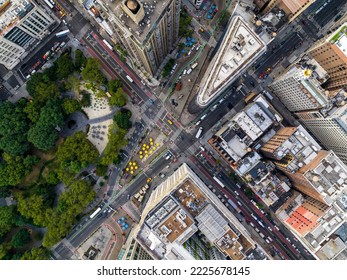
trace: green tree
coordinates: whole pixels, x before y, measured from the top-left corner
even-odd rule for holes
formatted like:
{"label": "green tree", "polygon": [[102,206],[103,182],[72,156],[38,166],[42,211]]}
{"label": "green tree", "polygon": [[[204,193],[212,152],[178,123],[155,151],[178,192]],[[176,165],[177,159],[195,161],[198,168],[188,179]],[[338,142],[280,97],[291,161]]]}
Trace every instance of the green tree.
{"label": "green tree", "polygon": [[62,112],[61,101],[58,99],[52,99],[47,102],[45,106],[41,109],[39,121],[52,127],[56,127],[57,126],[62,127],[64,123],[64,116]]}
{"label": "green tree", "polygon": [[95,162],[99,154],[97,150],[90,141],[86,138],[86,134],[80,131],[72,135],[67,137],[63,143],[59,147],[56,155],[58,161],[63,169],[68,170],[76,174],[75,166],[79,166],[79,169],[85,167],[90,163]]}
{"label": "green tree", "polygon": [[113,94],[114,93],[116,93],[118,89],[122,87],[122,82],[119,80],[115,79],[108,81],[107,87],[108,91]]}
{"label": "green tree", "polygon": [[76,49],[75,54],[75,69],[79,72],[81,67],[85,67],[86,65],[87,59],[84,55],[82,51],[78,49]]}
{"label": "green tree", "polygon": [[29,130],[28,135],[28,140],[36,147],[41,150],[46,151],[50,150],[55,144],[56,141],[58,137],[58,133],[52,126],[46,125],[41,122],[39,122]]}
{"label": "green tree", "polygon": [[35,225],[42,226],[46,226],[49,219],[50,213],[47,211],[48,207],[45,203],[44,198],[42,195],[33,194],[27,198],[24,197],[22,193],[17,193],[16,197],[18,204],[17,203],[17,208],[21,215],[27,218],[32,219]]}
{"label": "green tree", "polygon": [[98,176],[103,176],[107,174],[108,166],[106,165],[98,164],[96,167],[95,174]]}
{"label": "green tree", "polygon": [[14,186],[20,183],[23,178],[31,172],[33,165],[38,163],[38,158],[34,156],[30,156],[22,157],[19,156],[13,157],[8,154],[4,153],[3,156],[3,162],[0,163],[0,186]]}
{"label": "green tree", "polygon": [[65,98],[62,105],[64,111],[67,115],[72,114],[72,113],[81,109],[81,105],[79,101],[75,99],[73,99]]}
{"label": "green tree", "polygon": [[40,110],[42,106],[38,102],[34,100],[30,100],[26,105],[24,109],[23,110],[26,114],[27,117],[32,123],[36,123],[38,120],[40,116]]}
{"label": "green tree", "polygon": [[25,113],[23,112],[21,108],[7,101],[0,103],[0,149],[13,156],[23,154],[28,150],[29,146],[26,138],[27,132],[29,128]]}
{"label": "green tree", "polygon": [[49,251],[46,248],[40,247],[36,248],[34,248],[29,251],[27,251],[22,255],[21,260],[48,260],[50,257]]}
{"label": "green tree", "polygon": [[0,209],[0,237],[7,233],[12,227],[15,223],[16,215],[13,207],[11,206],[1,206]]}
{"label": "green tree", "polygon": [[112,94],[110,98],[109,99],[109,103],[111,106],[115,106],[122,107],[126,105],[127,99],[124,93],[123,92],[122,88],[118,88],[116,92]]}
{"label": "green tree", "polygon": [[179,22],[179,36],[182,36],[187,37],[192,35],[193,31],[194,30],[191,30],[190,26],[192,19],[192,17],[188,15],[188,13],[183,9],[181,9],[180,17]]}
{"label": "green tree", "polygon": [[35,145],[38,149],[46,151],[53,147],[58,137],[58,133],[56,129],[57,126],[60,127],[64,124],[64,117],[62,112],[60,100],[49,100],[46,104],[41,110],[39,119],[35,125],[31,127],[28,133],[28,140]]}
{"label": "green tree", "polygon": [[47,183],[51,185],[57,185],[60,181],[59,176],[58,178],[58,173],[54,170],[52,170],[48,172],[45,177]]}
{"label": "green tree", "polygon": [[79,96],[80,88],[80,79],[76,77],[71,75],[71,76],[68,77],[67,82],[68,87],[72,89],[75,94],[76,98],[80,97]]}
{"label": "green tree", "polygon": [[87,61],[85,68],[83,69],[81,73],[84,80],[86,81],[95,82],[99,84],[100,84],[104,83],[106,79],[105,78],[100,70],[100,66],[99,61],[93,58],[88,58]]}
{"label": "green tree", "polygon": [[11,248],[11,245],[8,243],[2,243],[4,244],[0,244],[0,260],[4,259],[8,253]]}
{"label": "green tree", "polygon": [[59,92],[57,87],[55,83],[51,81],[47,74],[40,73],[36,73],[36,74],[32,76],[30,80],[27,83],[27,90],[32,97],[38,102],[42,104],[51,99],[55,99],[59,96]]}
{"label": "green tree", "polygon": [[70,54],[62,54],[54,63],[55,65],[56,75],[59,80],[67,78],[67,77],[73,73],[74,69],[74,67]]}
{"label": "green tree", "polygon": [[109,139],[105,149],[104,152],[103,156],[100,161],[100,164],[107,165],[111,164],[112,163],[117,159],[118,159],[119,150],[124,146],[127,144],[127,140],[125,138],[127,131],[123,129],[118,129],[115,133],[113,128],[110,128],[109,135]]}
{"label": "green tree", "polygon": [[132,115],[131,111],[123,108],[117,112],[114,117],[114,120],[120,128],[125,129],[127,130],[131,128],[132,124],[130,120],[130,119]]}
{"label": "green tree", "polygon": [[87,107],[91,106],[91,95],[87,92],[86,91],[82,93],[81,106],[83,107]]}
{"label": "green tree", "polygon": [[30,239],[30,234],[28,230],[24,228],[21,228],[12,238],[11,243],[14,248],[21,248],[25,246],[25,245],[29,243]]}

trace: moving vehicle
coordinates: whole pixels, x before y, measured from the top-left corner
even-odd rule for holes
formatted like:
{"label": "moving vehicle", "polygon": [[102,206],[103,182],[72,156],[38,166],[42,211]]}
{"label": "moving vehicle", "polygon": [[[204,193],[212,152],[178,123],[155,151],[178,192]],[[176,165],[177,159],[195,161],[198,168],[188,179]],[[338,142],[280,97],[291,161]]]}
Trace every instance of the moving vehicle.
{"label": "moving vehicle", "polygon": [[169,119],[168,118],[167,122],[172,125],[174,123]]}
{"label": "moving vehicle", "polygon": [[90,215],[90,219],[94,218],[101,210],[101,208],[99,207]]}
{"label": "moving vehicle", "polygon": [[215,175],[213,178],[223,189],[225,186]]}
{"label": "moving vehicle", "polygon": [[111,44],[107,43],[109,42],[107,41],[104,39],[103,38],[103,43],[111,50],[113,51],[113,46],[112,48]]}
{"label": "moving vehicle", "polygon": [[126,78],[132,83],[133,83],[133,79],[128,75],[126,75]]}
{"label": "moving vehicle", "polygon": [[159,174],[160,178],[164,178],[165,176],[165,174],[163,173],[161,173]]}
{"label": "moving vehicle", "polygon": [[198,131],[195,137],[197,138],[195,139],[199,139],[201,136],[203,131],[203,127],[200,127],[198,130]]}
{"label": "moving vehicle", "polygon": [[237,213],[240,213],[241,211],[239,207],[230,199],[228,199],[228,203],[235,209]]}
{"label": "moving vehicle", "polygon": [[56,37],[62,37],[67,35],[70,31],[68,29],[57,33],[56,32]]}
{"label": "moving vehicle", "polygon": [[172,155],[169,151],[165,153],[165,159],[168,160],[172,157]]}
{"label": "moving vehicle", "polygon": [[192,71],[193,70],[197,67],[198,63],[196,63],[198,62],[194,63],[191,67]]}
{"label": "moving vehicle", "polygon": [[204,120],[207,116],[207,114],[203,115],[200,119],[200,120]]}

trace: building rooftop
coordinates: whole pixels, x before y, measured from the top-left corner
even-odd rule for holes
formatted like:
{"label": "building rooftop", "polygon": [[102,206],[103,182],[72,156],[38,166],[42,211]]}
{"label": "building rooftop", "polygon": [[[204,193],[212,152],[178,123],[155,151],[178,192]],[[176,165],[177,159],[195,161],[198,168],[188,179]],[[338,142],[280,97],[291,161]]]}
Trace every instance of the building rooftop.
{"label": "building rooftop", "polygon": [[[236,245],[232,254],[236,260],[241,255],[246,257],[246,252],[254,245],[249,238],[248,233],[239,222],[228,210],[203,182],[189,168],[185,163],[180,167],[160,185],[153,191],[144,209],[141,220],[136,233],[136,238],[154,259],[194,259],[194,255],[183,245],[194,236],[199,236],[194,233],[201,232],[206,238],[208,242],[214,244],[224,236],[228,232],[232,233],[236,239],[234,241]],[[222,249],[221,254],[226,254]],[[241,239],[244,234],[245,238]]]}
{"label": "building rooftop", "polygon": [[[144,10],[144,16],[140,23],[138,24],[132,20],[122,8],[122,1],[108,1],[100,0],[95,3],[95,8],[101,10],[105,11],[106,15],[105,16],[101,15],[105,20],[116,20],[122,24],[125,30],[127,30],[137,41],[141,43],[145,42],[149,38],[151,33],[156,29],[157,23],[161,16],[163,11],[171,0],[152,0],[140,1],[128,0],[130,7],[134,8],[135,12],[139,8],[140,4]],[[125,0],[125,4],[127,7],[127,3]],[[93,1],[92,3],[91,8],[93,5]]]}
{"label": "building rooftop", "polygon": [[197,100],[200,105],[204,106],[217,96],[231,82],[236,78],[243,69],[257,57],[260,53],[266,49],[266,45],[260,38],[248,25],[240,16],[236,16],[230,22],[220,48],[218,52],[212,60],[209,65],[205,75],[202,80],[205,82],[201,84],[199,91]]}
{"label": "building rooftop", "polygon": [[333,152],[323,151],[319,151],[317,156],[311,162],[300,169],[299,172],[303,173],[305,177],[309,180],[311,184],[322,196],[328,205],[330,205],[333,203],[334,199],[341,191],[347,187],[347,172],[346,167],[341,161]]}
{"label": "building rooftop", "polygon": [[274,122],[274,117],[269,111],[264,108],[262,108],[262,104],[255,102],[246,107],[243,111],[237,114],[232,120],[234,122],[254,141],[260,137]]}
{"label": "building rooftop", "polygon": [[0,0],[0,35],[3,35],[23,17],[31,10],[34,8],[34,4],[27,0]]}
{"label": "building rooftop", "polygon": [[325,260],[330,260],[334,259],[343,251],[347,251],[347,247],[345,243],[338,237],[331,239],[316,253],[319,258]]}

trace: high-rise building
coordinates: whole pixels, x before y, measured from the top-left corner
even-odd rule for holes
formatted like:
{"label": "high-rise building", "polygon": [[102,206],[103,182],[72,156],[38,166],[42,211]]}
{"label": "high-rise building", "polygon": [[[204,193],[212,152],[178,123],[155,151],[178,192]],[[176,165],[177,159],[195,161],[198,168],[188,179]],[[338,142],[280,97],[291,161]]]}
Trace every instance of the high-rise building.
{"label": "high-rise building", "polygon": [[[255,248],[255,244],[250,237],[247,231],[237,219],[194,172],[184,163],[170,176],[153,191],[150,196],[141,216],[141,221],[135,229],[134,235],[139,244],[150,254],[153,259],[192,259],[199,258],[199,253],[195,254],[190,251],[192,240],[197,238],[206,244],[209,243],[209,247],[214,247],[226,258],[237,260],[243,259]],[[214,252],[210,255],[219,258]],[[203,240],[200,236],[204,236]]]}
{"label": "high-rise building", "polygon": [[322,111],[315,111],[299,112],[295,114],[299,119],[310,132],[316,137],[318,141],[328,149],[333,150],[338,157],[347,165],[347,105],[339,107],[334,107],[324,115]]}
{"label": "high-rise building", "polygon": [[294,187],[301,192],[327,205],[331,205],[335,197],[344,187],[347,182],[347,166],[331,151],[320,150],[321,148],[302,126],[297,127],[286,127],[281,129],[266,143],[260,148],[261,152],[267,157],[273,159],[273,163],[290,179]]}
{"label": "high-rise building", "polygon": [[329,75],[330,77],[324,86],[324,88],[330,91],[337,91],[347,86],[347,21],[338,29],[330,35],[318,41],[313,47],[309,49],[308,54],[314,58]]}
{"label": "high-rise building", "polygon": [[305,65],[305,66],[298,63],[292,66],[284,73],[278,77],[277,76],[271,86],[273,91],[287,108],[289,111],[293,112],[318,109],[322,108],[328,104],[328,99],[323,88],[321,86],[321,82],[316,77],[315,73]]}
{"label": "high-rise building", "polygon": [[[298,16],[316,0],[271,0],[266,2],[261,8],[262,13],[265,14],[275,7],[277,7],[283,10],[286,14],[290,22],[292,21]],[[265,3],[263,2],[259,1],[259,3]]]}
{"label": "high-rise building", "polygon": [[125,245],[125,251],[123,252],[122,259],[125,260],[151,260],[153,259],[147,252],[133,237],[132,232],[128,235],[130,236],[127,241]]}
{"label": "high-rise building", "polygon": [[0,63],[4,65],[6,68],[11,69],[20,62],[20,59],[26,55],[26,50],[32,45],[40,41],[51,32],[50,28],[55,21],[43,8],[39,7],[33,2],[29,0],[5,0],[7,1],[0,0]]}
{"label": "high-rise building", "polygon": [[87,8],[105,30],[131,57],[133,61],[138,67],[142,67],[154,77],[158,73],[159,68],[166,58],[169,53],[174,49],[178,40],[179,23],[181,0],[164,0],[160,1],[154,0],[149,0],[142,2],[135,0],[107,1],[100,0],[98,1],[88,1]]}

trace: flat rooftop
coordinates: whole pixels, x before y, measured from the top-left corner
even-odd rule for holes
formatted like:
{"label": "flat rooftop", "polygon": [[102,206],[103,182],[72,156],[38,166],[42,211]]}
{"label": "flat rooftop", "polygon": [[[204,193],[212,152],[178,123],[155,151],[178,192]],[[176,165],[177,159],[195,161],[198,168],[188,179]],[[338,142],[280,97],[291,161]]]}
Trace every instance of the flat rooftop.
{"label": "flat rooftop", "polygon": [[253,61],[260,52],[266,50],[266,45],[260,38],[240,16],[235,16],[229,24],[227,31],[219,50],[216,55],[212,60],[202,80],[205,81],[199,90],[197,101],[201,106],[205,106],[220,93],[223,88],[229,84],[249,63]]}
{"label": "flat rooftop", "polygon": [[35,6],[29,1],[27,0],[0,0],[0,35],[3,35],[13,26],[27,13]]}
{"label": "flat rooftop", "polygon": [[112,15],[116,18],[123,24],[124,29],[128,30],[141,44],[146,41],[151,33],[156,30],[157,26],[157,22],[165,9],[171,0],[155,0],[137,1],[142,3],[144,9],[145,15],[143,19],[140,24],[136,24],[124,11],[121,6],[121,1],[118,0],[113,2],[109,1],[101,0],[100,2],[107,6],[108,9],[110,9],[109,14],[111,17]]}

